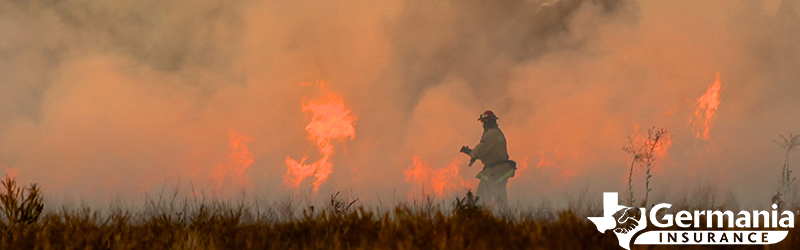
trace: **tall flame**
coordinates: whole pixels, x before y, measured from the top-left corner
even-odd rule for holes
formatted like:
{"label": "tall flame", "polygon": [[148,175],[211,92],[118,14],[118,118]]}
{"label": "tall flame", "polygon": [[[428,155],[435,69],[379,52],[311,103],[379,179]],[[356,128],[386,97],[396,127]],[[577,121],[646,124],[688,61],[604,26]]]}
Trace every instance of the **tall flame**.
{"label": "tall flame", "polygon": [[244,172],[253,162],[253,154],[249,150],[247,144],[253,139],[246,135],[239,133],[236,129],[232,128],[228,131],[229,142],[231,147],[231,151],[228,155],[225,161],[219,164],[211,171],[211,175],[215,182],[214,184],[218,194],[232,194],[239,189],[250,185],[250,181],[248,177]]}
{"label": "tall flame", "polygon": [[312,175],[317,179],[313,183],[313,191],[316,193],[332,172],[332,164],[329,160],[334,151],[330,140],[337,139],[342,140],[346,138],[354,139],[355,131],[353,124],[356,117],[351,115],[349,110],[345,107],[342,97],[327,91],[326,83],[319,81],[322,95],[318,100],[308,101],[304,101],[301,111],[312,114],[312,119],[305,129],[309,134],[308,139],[316,143],[319,150],[322,155],[317,161],[309,164],[304,164],[308,156],[304,156],[299,162],[289,157],[286,158],[287,170],[284,181],[290,188],[298,188],[304,179]]}
{"label": "tall flame", "polygon": [[721,88],[720,75],[718,71],[716,79],[708,88],[705,94],[700,97],[696,102],[697,107],[693,116],[689,121],[689,125],[695,134],[697,139],[701,139],[706,140],[710,139],[710,129],[713,125],[713,119],[720,103],[720,92]]}
{"label": "tall flame", "polygon": [[470,187],[469,183],[459,175],[459,164],[462,162],[458,159],[454,159],[446,168],[433,168],[426,162],[421,161],[419,156],[414,156],[412,166],[404,171],[405,179],[405,183],[412,183],[412,189],[410,196],[428,191],[431,191],[434,196],[442,197],[451,193],[464,191]]}

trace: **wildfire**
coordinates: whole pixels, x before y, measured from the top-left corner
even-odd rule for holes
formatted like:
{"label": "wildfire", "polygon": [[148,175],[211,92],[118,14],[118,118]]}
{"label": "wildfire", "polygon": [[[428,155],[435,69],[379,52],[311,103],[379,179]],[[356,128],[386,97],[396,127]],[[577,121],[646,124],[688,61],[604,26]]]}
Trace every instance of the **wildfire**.
{"label": "wildfire", "polygon": [[[554,162],[549,160],[547,160],[546,156],[544,153],[540,153],[539,161],[536,165],[537,170],[538,169],[544,166],[550,166],[554,165]],[[526,159],[527,162],[527,156],[525,159]]]}
{"label": "wildfire", "polygon": [[[556,148],[554,151],[548,153],[544,152],[539,152],[539,159],[535,166],[536,169],[545,169],[545,171],[558,171],[558,175],[553,175],[553,182],[556,183],[562,182],[571,178],[579,172],[572,167],[583,164],[581,160],[583,159],[578,151],[566,152]],[[527,167],[528,156],[517,162],[517,172],[523,172]]]}
{"label": "wildfire", "polygon": [[3,168],[6,175],[7,176],[9,176],[13,178],[16,178],[18,173],[18,169],[15,167],[11,167],[7,165],[4,163],[0,163],[0,167],[2,167],[2,170]]}
{"label": "wildfire", "polygon": [[713,119],[720,103],[720,98],[719,96],[721,88],[720,75],[718,71],[716,79],[707,89],[706,93],[699,98],[696,103],[697,107],[693,116],[689,121],[689,126],[691,126],[693,131],[696,135],[696,138],[706,140],[710,139],[710,129],[713,125]]}
{"label": "wildfire", "polygon": [[317,179],[313,183],[315,194],[321,186],[332,172],[333,165],[328,160],[334,152],[331,142],[334,139],[342,140],[346,138],[354,139],[355,133],[353,123],[356,119],[345,106],[342,97],[328,91],[325,82],[318,82],[320,86],[321,97],[316,100],[303,102],[301,111],[312,114],[312,119],[305,129],[309,134],[308,139],[316,143],[319,151],[323,155],[316,161],[309,164],[304,164],[308,156],[304,156],[299,162],[289,157],[286,158],[287,172],[283,181],[291,188],[298,188],[304,179],[312,175]]}
{"label": "wildfire", "polygon": [[252,140],[249,136],[239,133],[236,129],[232,128],[228,131],[229,142],[231,147],[231,151],[228,155],[225,161],[218,165],[212,170],[211,175],[215,182],[216,191],[220,194],[225,193],[229,194],[235,192],[238,188],[242,188],[249,185],[250,181],[244,172],[253,162],[253,153],[250,152],[246,144]]}
{"label": "wildfire", "polygon": [[418,193],[422,193],[426,191],[432,191],[433,195],[441,197],[454,192],[461,192],[470,187],[469,183],[459,175],[459,169],[460,159],[454,159],[447,167],[435,169],[431,167],[428,163],[421,161],[418,156],[413,156],[413,166],[404,170],[405,182],[413,184],[411,195]]}
{"label": "wildfire", "polygon": [[[655,154],[658,159],[664,159],[667,152],[672,143],[672,140],[665,140],[664,143],[656,145],[654,151]],[[660,165],[656,165],[656,169],[658,169]]]}
{"label": "wildfire", "polygon": [[[646,136],[639,132],[639,124],[634,124],[635,130],[633,134],[629,136],[630,144],[627,148],[633,151],[639,158],[639,160],[646,161],[650,159],[664,159],[672,143],[672,136],[665,130],[666,133],[659,133],[660,130],[656,130],[654,127],[648,131]],[[661,164],[654,165],[654,170],[659,170],[661,165]]]}

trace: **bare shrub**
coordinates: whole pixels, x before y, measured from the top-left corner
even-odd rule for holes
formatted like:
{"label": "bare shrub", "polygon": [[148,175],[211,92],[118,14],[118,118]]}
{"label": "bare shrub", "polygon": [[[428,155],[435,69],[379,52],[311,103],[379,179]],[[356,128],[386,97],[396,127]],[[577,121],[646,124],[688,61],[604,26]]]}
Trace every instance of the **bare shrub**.
{"label": "bare shrub", "polygon": [[2,203],[1,209],[7,221],[10,225],[30,224],[38,221],[43,209],[42,197],[41,196],[37,184],[33,183],[27,188],[22,188],[17,186],[15,178],[8,176],[6,176],[4,181],[2,181],[3,190],[0,194],[0,203]]}
{"label": "bare shrub", "polygon": [[781,141],[775,140],[773,141],[785,150],[785,158],[780,179],[776,193],[772,198],[772,202],[778,205],[780,209],[787,205],[791,208],[795,206],[796,196],[794,183],[795,177],[791,177],[792,172],[789,167],[789,161],[791,152],[799,148],[800,144],[800,134],[795,135],[790,133],[788,137],[781,134]]}
{"label": "bare shrub", "polygon": [[460,217],[465,217],[469,218],[479,214],[483,212],[484,210],[483,206],[479,202],[480,197],[474,196],[470,189],[468,191],[463,199],[456,197],[456,201],[453,204],[453,212],[455,216]]}
{"label": "bare shrub", "polygon": [[354,204],[359,200],[358,198],[351,200],[338,198],[340,192],[337,191],[336,193],[331,195],[329,202],[326,209],[331,216],[343,216],[349,213],[353,207]]}
{"label": "bare shrub", "polygon": [[637,164],[646,170],[645,175],[646,179],[645,186],[645,198],[642,204],[643,207],[647,205],[649,194],[652,190],[650,186],[651,173],[656,161],[665,148],[672,140],[672,136],[669,131],[664,128],[657,129],[654,127],[648,129],[648,136],[641,142],[636,141],[632,136],[628,136],[629,144],[622,149],[633,156],[629,171],[628,186],[630,206],[633,206],[635,202],[633,188],[633,178],[634,166]]}

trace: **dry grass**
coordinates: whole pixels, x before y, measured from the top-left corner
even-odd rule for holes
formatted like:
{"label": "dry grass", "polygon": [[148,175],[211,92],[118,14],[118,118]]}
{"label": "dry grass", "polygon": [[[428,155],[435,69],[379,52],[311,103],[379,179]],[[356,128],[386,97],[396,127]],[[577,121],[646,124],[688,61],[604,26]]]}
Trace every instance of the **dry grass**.
{"label": "dry grass", "polygon": [[[175,196],[170,200],[158,199],[150,200],[145,207],[134,211],[116,208],[103,212],[88,208],[55,210],[27,220],[5,218],[0,225],[0,249],[620,249],[615,236],[609,231],[602,235],[585,217],[590,216],[573,210],[555,211],[546,207],[535,209],[498,212],[493,212],[481,207],[474,197],[460,198],[450,204],[438,203],[430,199],[417,203],[397,205],[392,211],[377,212],[381,209],[368,209],[357,204],[356,200],[340,199],[337,192],[323,208],[308,207],[298,208],[292,200],[267,207],[219,202],[175,202]],[[24,209],[36,209],[36,203],[41,204],[41,200],[31,187],[26,195],[16,193],[15,199],[33,201],[3,208],[7,210]],[[793,230],[788,239],[771,249],[789,249],[800,243],[800,232]],[[10,198],[7,184],[6,189],[0,196]],[[4,211],[8,215],[16,212]],[[756,246],[752,250],[766,247]]]}

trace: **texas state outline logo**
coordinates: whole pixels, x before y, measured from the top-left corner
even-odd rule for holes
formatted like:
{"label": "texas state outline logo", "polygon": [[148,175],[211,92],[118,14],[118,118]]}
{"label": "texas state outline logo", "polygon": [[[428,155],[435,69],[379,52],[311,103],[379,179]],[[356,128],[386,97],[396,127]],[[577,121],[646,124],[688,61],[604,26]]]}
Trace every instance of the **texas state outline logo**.
{"label": "texas state outline logo", "polygon": [[[640,217],[638,220],[633,217],[636,215],[635,208],[623,206],[618,204],[618,193],[614,192],[612,193],[604,193],[603,200],[603,217],[588,217],[589,220],[593,222],[601,233],[606,233],[604,232],[612,228],[614,233],[617,236],[620,246],[626,249],[630,250],[630,242],[636,233],[646,228],[647,224],[645,214],[645,208],[639,208],[639,213]],[[622,214],[617,219],[613,216],[624,209]],[[625,223],[629,223],[627,227]]]}

